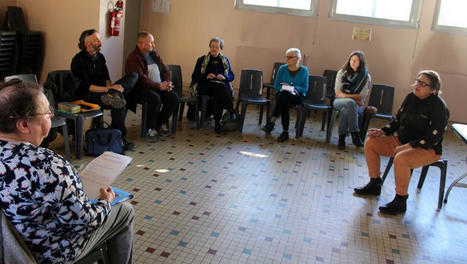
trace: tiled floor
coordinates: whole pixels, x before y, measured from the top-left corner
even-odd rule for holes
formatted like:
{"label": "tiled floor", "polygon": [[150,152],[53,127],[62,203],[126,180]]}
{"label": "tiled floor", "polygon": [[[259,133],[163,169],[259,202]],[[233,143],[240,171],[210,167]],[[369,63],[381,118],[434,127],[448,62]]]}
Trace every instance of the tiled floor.
{"label": "tiled floor", "polygon": [[[128,119],[129,136],[136,144],[136,150],[127,154],[135,158],[114,186],[134,192],[135,198],[131,201],[136,211],[134,257],[136,263],[466,263],[467,223],[467,189],[456,188],[452,191],[447,205],[440,211],[436,211],[439,185],[439,169],[430,169],[423,189],[418,193],[416,186],[420,169],[415,170],[409,192],[408,211],[402,216],[388,217],[378,214],[378,206],[393,199],[394,183],[392,171],[384,185],[380,198],[361,198],[353,195],[353,187],[367,183],[367,171],[363,150],[350,146],[344,151],[337,150],[335,134],[330,145],[324,143],[325,133],[321,131],[318,118],[307,122],[304,137],[279,144],[274,140],[280,132],[280,125],[272,132],[272,136],[265,136],[256,124],[257,110],[250,106],[243,134],[234,132],[218,135],[209,129],[196,130],[186,119],[176,134],[152,144],[139,139],[140,117],[130,112]],[[449,160],[447,186],[457,177],[466,171],[466,146],[449,131],[444,141],[444,157]],[[91,160],[87,157],[82,160],[73,162],[77,167]],[[373,126],[381,126],[383,122],[374,119]]]}

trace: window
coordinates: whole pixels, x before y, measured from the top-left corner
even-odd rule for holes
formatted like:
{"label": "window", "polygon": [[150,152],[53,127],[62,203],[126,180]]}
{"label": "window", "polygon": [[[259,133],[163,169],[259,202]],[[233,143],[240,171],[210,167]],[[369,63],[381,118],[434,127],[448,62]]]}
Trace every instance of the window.
{"label": "window", "polygon": [[439,31],[449,32],[454,33],[460,32],[467,33],[467,21],[465,12],[467,9],[467,1],[463,0],[438,0],[435,12],[435,17],[433,21],[433,29]]}
{"label": "window", "polygon": [[238,9],[252,10],[255,11],[273,13],[278,13],[294,15],[305,16],[317,16],[317,0],[236,0],[235,7]]}
{"label": "window", "polygon": [[417,21],[421,4],[421,0],[332,0],[330,13],[330,17],[341,20],[359,23],[365,23],[383,25],[413,27],[417,27]]}

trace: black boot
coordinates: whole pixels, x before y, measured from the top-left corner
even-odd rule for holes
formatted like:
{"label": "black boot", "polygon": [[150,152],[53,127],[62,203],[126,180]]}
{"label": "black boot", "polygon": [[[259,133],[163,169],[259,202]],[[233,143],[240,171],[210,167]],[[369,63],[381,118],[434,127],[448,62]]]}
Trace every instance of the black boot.
{"label": "black boot", "polygon": [[281,133],[277,140],[279,142],[284,142],[288,140],[289,139],[289,135],[287,131],[286,133],[285,131]]}
{"label": "black boot", "polygon": [[224,131],[223,125],[220,123],[221,122],[216,120],[215,123],[215,131],[216,133],[220,133]]}
{"label": "black boot", "polygon": [[270,133],[274,128],[275,124],[270,122],[268,123],[264,126],[263,125],[262,130],[266,132],[266,133]]}
{"label": "black boot", "polygon": [[345,144],[346,146],[345,141],[346,136],[345,134],[343,135],[339,135],[338,147],[340,150],[344,150],[345,148]]}
{"label": "black boot", "polygon": [[351,133],[352,139],[353,144],[357,147],[360,147],[364,145],[359,136],[359,133],[357,132],[353,132]]}
{"label": "black boot", "polygon": [[379,207],[380,212],[386,214],[394,215],[405,212],[406,210],[406,201],[408,197],[408,195],[403,196],[401,195],[397,195],[397,193],[393,201],[389,203],[384,206]]}
{"label": "black boot", "polygon": [[360,195],[380,195],[381,191],[382,181],[380,177],[376,178],[370,178],[370,182],[364,186],[363,187],[355,188],[354,189],[354,193]]}

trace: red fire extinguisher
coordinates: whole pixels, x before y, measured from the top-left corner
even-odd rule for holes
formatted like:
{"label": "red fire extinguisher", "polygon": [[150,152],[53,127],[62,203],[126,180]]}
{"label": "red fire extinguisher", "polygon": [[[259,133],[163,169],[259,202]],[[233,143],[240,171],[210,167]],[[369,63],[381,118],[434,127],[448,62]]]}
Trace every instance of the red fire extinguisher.
{"label": "red fire extinguisher", "polygon": [[110,36],[119,36],[120,30],[121,19],[123,16],[123,2],[122,0],[118,0],[115,5],[115,6],[113,10],[109,12],[109,28]]}

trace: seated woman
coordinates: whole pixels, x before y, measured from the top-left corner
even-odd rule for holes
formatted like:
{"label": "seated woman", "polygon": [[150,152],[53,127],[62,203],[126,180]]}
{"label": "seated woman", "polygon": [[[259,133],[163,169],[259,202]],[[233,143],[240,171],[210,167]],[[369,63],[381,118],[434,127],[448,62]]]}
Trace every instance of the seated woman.
{"label": "seated woman", "polygon": [[281,65],[277,72],[274,87],[276,92],[275,103],[272,114],[271,120],[262,128],[266,133],[270,133],[274,128],[276,119],[280,116],[283,130],[277,140],[279,142],[283,142],[289,140],[289,132],[288,134],[290,118],[289,107],[301,104],[308,90],[309,74],[307,67],[300,65],[301,57],[301,53],[299,49],[295,48],[291,48],[286,51],[285,59],[286,57],[287,64]]}
{"label": "seated woman", "polygon": [[38,263],[63,263],[80,259],[103,241],[107,241],[109,263],[131,263],[132,257],[134,211],[130,204],[122,203],[111,206],[116,195],[111,188],[101,188],[101,199],[92,204],[83,189],[82,183],[72,164],[51,150],[39,147],[40,143],[48,134],[54,113],[40,86],[15,79],[5,84],[0,85],[0,208],[8,219],[21,235]]}
{"label": "seated woman", "polygon": [[396,195],[393,201],[379,208],[382,213],[393,214],[401,213],[406,211],[406,201],[408,197],[408,187],[412,169],[430,164],[437,161],[441,157],[443,136],[449,119],[449,111],[444,101],[440,96],[441,80],[437,72],[429,70],[425,70],[418,73],[412,92],[407,95],[393,120],[381,129],[372,128],[367,132],[369,137],[365,143],[365,153],[370,180],[368,184],[363,187],[354,189],[355,193],[361,195],[380,195],[382,182],[380,175],[380,155],[394,157],[394,171],[396,187]]}
{"label": "seated woman", "polygon": [[338,132],[339,136],[338,145],[339,149],[345,149],[345,139],[348,133],[351,134],[353,144],[358,147],[363,146],[363,143],[359,137],[358,115],[364,110],[365,99],[369,91],[371,83],[371,79],[366,66],[364,55],[361,51],[355,51],[350,54],[347,61],[342,68],[337,74],[335,88],[336,98],[333,103],[334,108],[340,111],[340,116]]}
{"label": "seated woman", "polygon": [[231,119],[236,119],[235,112],[233,106],[233,88],[231,84],[235,77],[227,57],[221,53],[224,46],[224,41],[217,37],[210,39],[209,46],[210,50],[209,53],[198,58],[192,75],[192,83],[190,86],[190,93],[194,96],[198,96],[207,95],[213,98],[212,105],[214,109],[215,131],[218,133],[222,131],[221,119],[223,109],[227,109],[231,114]]}

